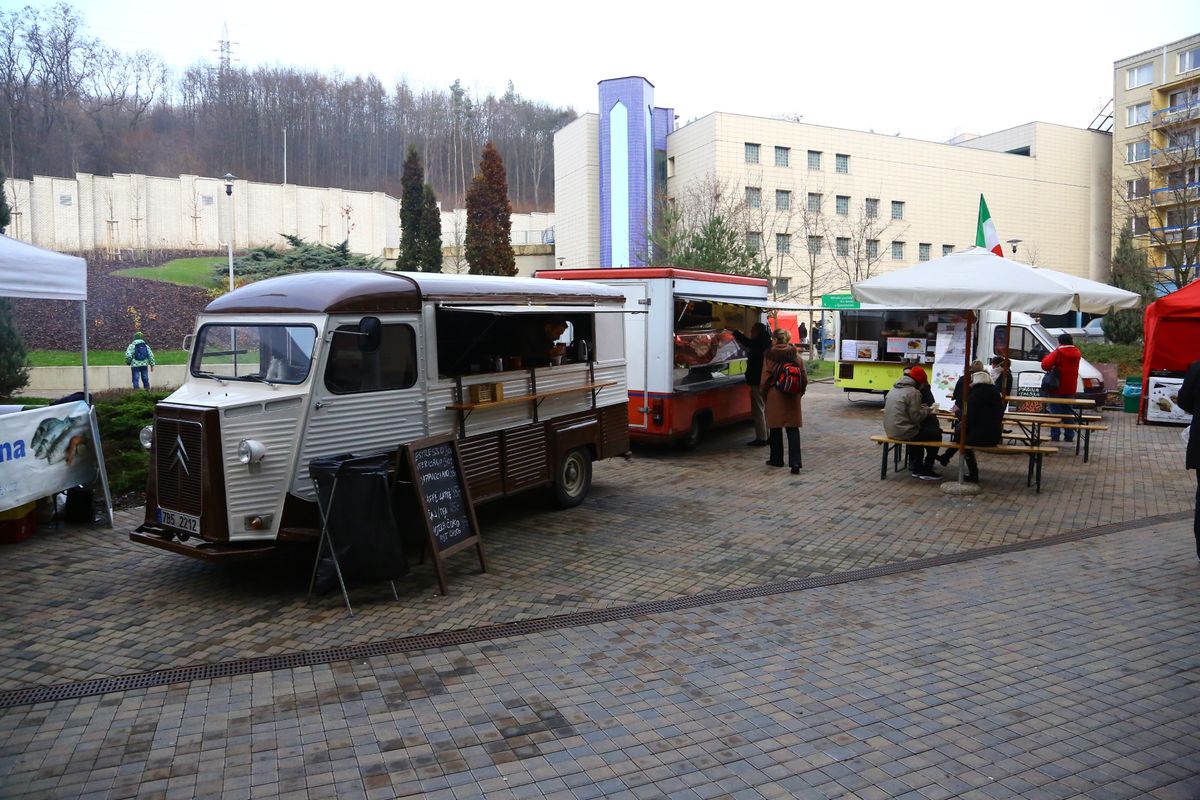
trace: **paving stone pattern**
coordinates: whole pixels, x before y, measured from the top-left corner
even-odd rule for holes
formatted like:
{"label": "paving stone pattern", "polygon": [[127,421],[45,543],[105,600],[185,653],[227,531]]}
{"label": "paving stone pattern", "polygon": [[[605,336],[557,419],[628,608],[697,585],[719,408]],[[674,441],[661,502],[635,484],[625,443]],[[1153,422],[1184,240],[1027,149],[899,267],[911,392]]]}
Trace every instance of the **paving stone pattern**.
{"label": "paving stone pattern", "polygon": [[425,653],[227,678],[0,711],[0,797],[308,798],[756,798],[1159,798],[1166,800],[1200,797],[1200,579],[1187,522],[1177,522],[917,572]]}
{"label": "paving stone pattern", "polygon": [[1042,494],[1026,488],[1023,458],[980,456],[985,493],[974,499],[949,498],[934,485],[900,474],[878,481],[879,449],[866,438],[881,428],[880,403],[850,403],[830,384],[814,384],[805,399],[804,470],[798,477],[764,465],[765,449],[745,447],[749,426],[717,432],[691,453],[669,448],[638,448],[632,460],[615,459],[597,463],[592,497],[576,510],[552,511],[535,494],[482,507],[481,522],[491,572],[482,575],[470,552],[449,559],[450,595],[439,596],[431,565],[420,566],[400,584],[401,601],[394,601],[386,584],[353,589],[356,614],[350,619],[336,594],[303,603],[311,562],[308,556],[239,565],[211,565],[128,542],[125,533],[140,521],[141,512],[120,514],[117,531],[61,527],[0,551],[0,642],[0,690],[322,648],[615,606],[826,574],[1039,538],[1068,531],[1192,508],[1195,484],[1184,469],[1177,428],[1135,425],[1131,414],[1106,413],[1112,431],[1094,437],[1090,464],[1067,452],[1047,458]]}

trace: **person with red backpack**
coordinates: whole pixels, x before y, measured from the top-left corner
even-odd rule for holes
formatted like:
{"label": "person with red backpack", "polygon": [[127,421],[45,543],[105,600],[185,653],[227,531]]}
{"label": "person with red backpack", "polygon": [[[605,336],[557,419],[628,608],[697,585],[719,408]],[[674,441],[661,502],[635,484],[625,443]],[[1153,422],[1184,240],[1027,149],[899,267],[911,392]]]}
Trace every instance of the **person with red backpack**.
{"label": "person with red backpack", "polygon": [[[1060,346],[1042,359],[1041,366],[1045,373],[1042,383],[1042,394],[1046,396],[1071,398],[1075,396],[1077,389],[1079,366],[1082,356],[1081,351],[1074,345],[1072,336],[1066,332],[1057,337]],[[1049,431],[1051,441],[1055,442],[1059,441],[1061,431],[1064,442],[1071,443],[1074,439],[1074,431],[1070,429],[1060,429],[1052,426]],[[1072,407],[1062,404],[1046,403],[1047,411],[1052,414],[1069,415]]]}
{"label": "person with red backpack", "polygon": [[801,399],[806,389],[808,380],[804,364],[795,347],[790,344],[790,332],[781,328],[773,332],[774,345],[765,352],[760,387],[765,403],[766,419],[769,430],[770,457],[765,464],[775,467],[783,467],[783,440],[785,430],[787,436],[789,464],[792,474],[799,474],[802,465],[799,430],[802,423]]}

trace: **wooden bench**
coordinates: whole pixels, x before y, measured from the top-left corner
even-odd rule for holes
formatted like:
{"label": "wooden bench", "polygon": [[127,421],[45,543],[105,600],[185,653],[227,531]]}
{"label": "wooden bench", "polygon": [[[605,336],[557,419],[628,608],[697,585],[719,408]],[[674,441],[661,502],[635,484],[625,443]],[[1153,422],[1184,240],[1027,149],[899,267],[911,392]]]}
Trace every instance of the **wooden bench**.
{"label": "wooden bench", "polygon": [[[974,446],[967,448],[977,453],[986,453],[1002,455],[1025,455],[1028,459],[1027,486],[1036,485],[1036,492],[1040,493],[1043,456],[1056,453],[1058,448],[1038,445],[999,445],[995,446]],[[900,472],[901,448],[908,446],[918,446],[942,448],[948,446],[948,442],[919,440],[901,440],[882,435],[871,435],[870,440],[883,445],[880,480],[885,480],[887,476],[889,451],[893,456],[893,471]]]}

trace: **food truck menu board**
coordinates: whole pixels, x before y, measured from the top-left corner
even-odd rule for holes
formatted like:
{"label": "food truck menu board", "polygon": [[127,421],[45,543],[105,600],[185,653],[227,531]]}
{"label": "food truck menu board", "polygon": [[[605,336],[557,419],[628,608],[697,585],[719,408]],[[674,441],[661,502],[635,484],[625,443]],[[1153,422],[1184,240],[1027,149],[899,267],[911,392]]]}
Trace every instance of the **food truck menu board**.
{"label": "food truck menu board", "polygon": [[949,409],[953,403],[952,393],[956,382],[962,375],[967,349],[966,318],[958,315],[940,315],[938,321],[934,363],[930,379],[931,387],[934,397],[940,408]]}
{"label": "food truck menu board", "polygon": [[461,458],[456,441],[450,435],[416,441],[405,446],[412,484],[424,517],[430,546],[433,553],[440,587],[444,596],[447,592],[443,558],[471,546],[476,546],[481,565],[481,571],[486,572],[486,564],[478,524],[463,472]]}
{"label": "food truck menu board", "polygon": [[878,342],[871,340],[863,340],[843,339],[841,345],[841,359],[849,360],[874,361],[878,359]]}

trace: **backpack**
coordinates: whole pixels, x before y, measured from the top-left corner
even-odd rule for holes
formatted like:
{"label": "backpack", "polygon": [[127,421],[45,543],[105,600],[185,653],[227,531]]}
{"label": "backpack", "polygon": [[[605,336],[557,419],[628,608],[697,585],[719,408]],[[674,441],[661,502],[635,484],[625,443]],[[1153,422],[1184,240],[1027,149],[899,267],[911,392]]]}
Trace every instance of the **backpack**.
{"label": "backpack", "polygon": [[150,357],[150,352],[147,344],[143,341],[139,341],[134,345],[133,356],[133,360],[138,361],[148,361]]}
{"label": "backpack", "polygon": [[783,362],[776,367],[773,377],[774,387],[781,392],[786,394],[803,395],[806,388],[806,374],[799,365],[793,362]]}

